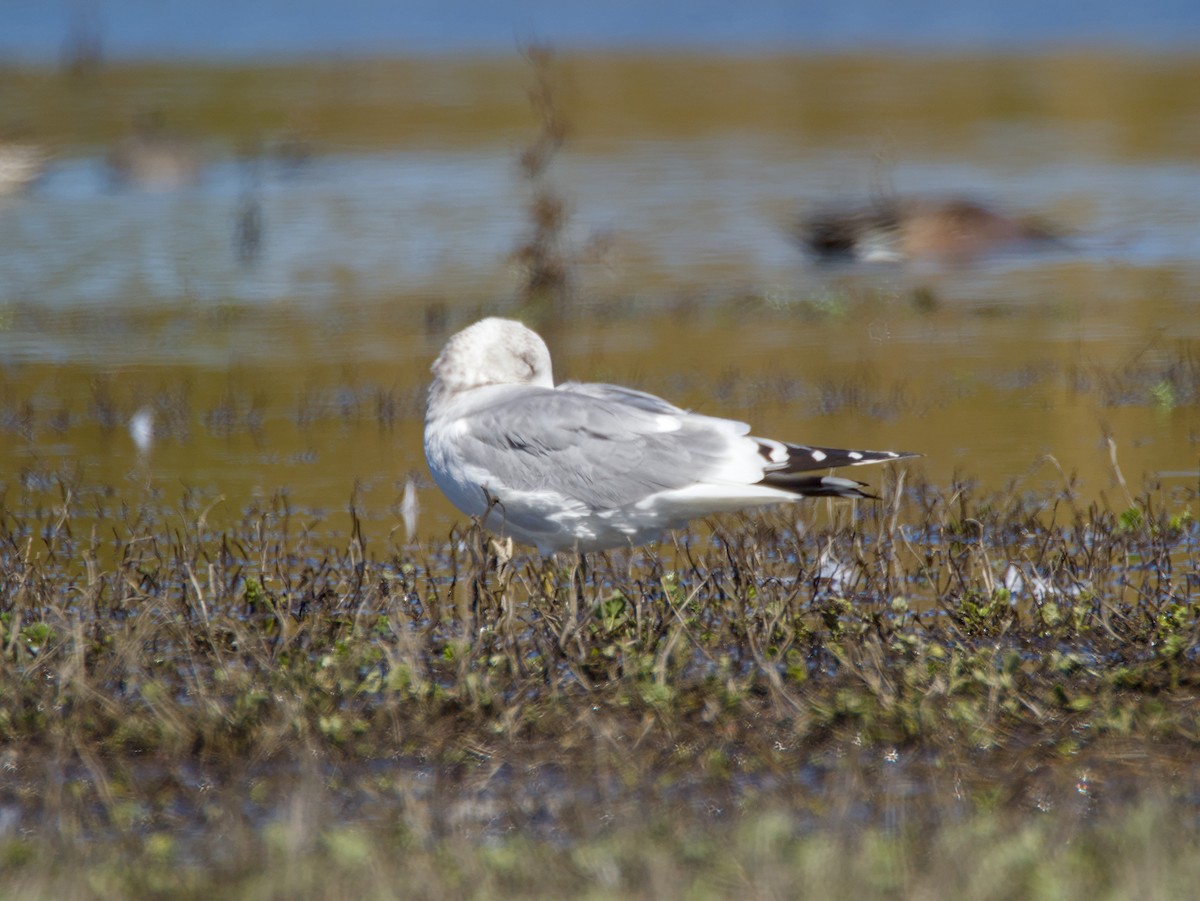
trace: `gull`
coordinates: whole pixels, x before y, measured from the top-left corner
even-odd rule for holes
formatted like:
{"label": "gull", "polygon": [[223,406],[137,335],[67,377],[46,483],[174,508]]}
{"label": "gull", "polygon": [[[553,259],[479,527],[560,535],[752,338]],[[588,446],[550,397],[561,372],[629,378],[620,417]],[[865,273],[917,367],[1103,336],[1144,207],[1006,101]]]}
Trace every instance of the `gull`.
{"label": "gull", "polygon": [[491,530],[536,547],[543,556],[560,551],[588,552],[649,542],[697,517],[814,497],[872,498],[857,481],[812,471],[898,460],[917,454],[808,446],[750,436],[747,423],[690,412],[649,393],[609,384],[553,383],[550,353],[538,334],[512,319],[486,318],[451,336],[434,363],[427,404],[424,441],[426,457],[434,481],[455,506]]}

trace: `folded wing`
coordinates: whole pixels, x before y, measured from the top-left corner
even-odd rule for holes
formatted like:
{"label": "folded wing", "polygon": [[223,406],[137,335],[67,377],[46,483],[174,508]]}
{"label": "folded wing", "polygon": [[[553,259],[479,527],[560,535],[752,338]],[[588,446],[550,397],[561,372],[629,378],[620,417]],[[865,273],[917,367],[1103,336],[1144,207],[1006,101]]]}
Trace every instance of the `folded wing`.
{"label": "folded wing", "polygon": [[763,486],[799,496],[869,497],[854,480],[807,474],[815,470],[896,460],[910,454],[809,447],[750,437],[745,423],[690,413],[652,395],[611,385],[566,383],[555,389],[524,388],[472,417],[461,440],[463,457],[491,475],[493,491],[552,492],[596,510],[624,507],[660,493],[702,486],[709,497],[714,489],[734,498],[748,486],[758,486],[752,493],[761,503]]}

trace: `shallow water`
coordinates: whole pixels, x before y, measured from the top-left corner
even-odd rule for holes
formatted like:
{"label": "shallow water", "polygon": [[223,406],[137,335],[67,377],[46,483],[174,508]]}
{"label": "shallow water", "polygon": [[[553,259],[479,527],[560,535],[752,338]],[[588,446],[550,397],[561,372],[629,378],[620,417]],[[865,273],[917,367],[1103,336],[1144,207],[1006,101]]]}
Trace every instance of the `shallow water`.
{"label": "shallow water", "polygon": [[[1131,490],[1149,477],[1183,493],[1200,481],[1200,236],[1200,178],[1197,58],[1129,54],[747,56],[620,54],[564,56],[553,70],[559,105],[572,128],[547,181],[569,204],[564,243],[577,289],[571,308],[555,318],[522,303],[512,251],[527,239],[530,190],[514,160],[538,128],[524,96],[532,73],[518,56],[275,66],[115,65],[80,83],[37,68],[3,72],[4,95],[20,121],[56,152],[46,176],[30,193],[0,202],[0,473],[7,510],[49,509],[69,482],[76,501],[109,485],[132,504],[147,491],[217,500],[216,522],[280,492],[339,532],[352,496],[371,536],[400,544],[398,506],[408,477],[419,485],[421,535],[441,538],[457,518],[428,483],[419,442],[427,367],[448,333],[485,312],[522,316],[551,340],[559,376],[630,383],[695,408],[751,420],[759,432],[826,444],[919,450],[927,456],[913,465],[941,484],[963,475],[993,487],[1040,492],[1077,472],[1080,497],[1123,505],[1108,437]],[[1050,253],[1006,255],[963,266],[818,266],[794,245],[788,229],[801,212],[836,200],[965,193],[1059,226],[1064,245]],[[168,192],[114,186],[104,156],[136,111],[154,108],[205,152],[200,184]],[[260,206],[263,242],[254,261],[239,260],[234,230],[248,198]],[[139,409],[154,412],[155,440],[140,450],[128,426]],[[304,146],[303,159],[276,153],[283,146]]]}

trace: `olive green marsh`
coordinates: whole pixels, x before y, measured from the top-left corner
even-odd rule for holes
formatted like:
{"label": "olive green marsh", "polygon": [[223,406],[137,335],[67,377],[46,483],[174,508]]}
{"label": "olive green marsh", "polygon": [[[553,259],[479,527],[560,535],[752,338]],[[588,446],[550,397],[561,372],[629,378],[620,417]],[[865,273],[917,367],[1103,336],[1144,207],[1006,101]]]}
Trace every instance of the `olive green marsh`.
{"label": "olive green marsh", "polygon": [[[1200,249],[1196,236],[1200,79],[1192,57],[1078,53],[1000,56],[758,56],[603,54],[274,65],[114,64],[78,80],[45,68],[0,69],[5,111],[53,154],[42,181],[0,204],[0,876],[5,897],[880,897],[1059,898],[1188,897],[1197,881],[1200,580]],[[628,384],[702,411],[749,420],[760,434],[832,445],[920,451],[924,458],[865,474],[881,498],[712,519],[650,547],[547,561],[479,534],[429,484],[420,446],[427,367],[451,331],[489,313],[520,317],[548,339],[559,377]],[[889,196],[966,195],[1054,225],[1062,245],[949,266],[818,264],[791,237],[796,218],[825,204]],[[154,111],[204,159],[198,183],[164,192],[114,182],[105,159],[139,113]]]}

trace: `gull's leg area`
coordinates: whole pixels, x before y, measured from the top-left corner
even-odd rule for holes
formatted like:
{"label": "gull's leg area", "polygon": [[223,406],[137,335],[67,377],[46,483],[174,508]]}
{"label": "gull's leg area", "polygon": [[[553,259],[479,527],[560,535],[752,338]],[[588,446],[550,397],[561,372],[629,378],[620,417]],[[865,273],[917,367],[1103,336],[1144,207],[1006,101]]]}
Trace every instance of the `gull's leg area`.
{"label": "gull's leg area", "polygon": [[587,562],[585,554],[577,549],[568,553],[573,556],[569,571],[569,583],[566,593],[567,609],[563,618],[559,639],[560,648],[565,649],[566,643],[577,634],[581,625],[579,617],[580,609],[586,609],[584,590],[587,573]]}
{"label": "gull's leg area", "polygon": [[[485,524],[494,506],[504,509],[499,500],[483,489],[487,503],[485,511],[480,515],[471,517],[472,525],[467,534],[467,543],[475,564],[475,570],[471,582],[470,609],[473,633],[478,634],[482,617],[494,616],[497,626],[505,613],[505,602],[512,576],[513,539],[507,536],[502,542],[499,537],[493,538]],[[494,590],[490,587],[494,570],[497,586]],[[493,610],[484,610],[485,603]]]}

